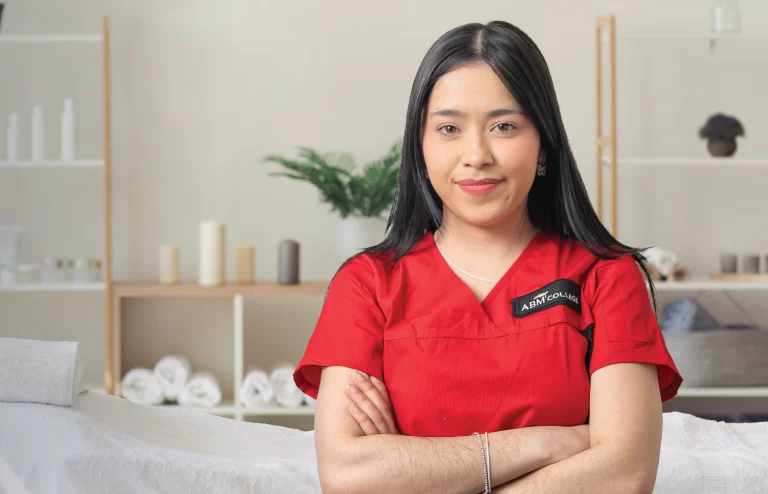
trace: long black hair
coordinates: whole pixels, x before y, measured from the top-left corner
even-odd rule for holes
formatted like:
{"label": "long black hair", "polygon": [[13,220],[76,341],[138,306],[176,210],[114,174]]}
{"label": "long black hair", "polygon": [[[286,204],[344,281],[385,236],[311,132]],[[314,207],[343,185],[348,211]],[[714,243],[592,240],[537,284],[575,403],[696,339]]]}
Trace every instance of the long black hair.
{"label": "long black hair", "polygon": [[535,178],[527,200],[527,209],[531,222],[542,231],[580,242],[597,258],[610,259],[631,253],[642,269],[650,285],[655,307],[653,284],[640,249],[622,244],[604,227],[592,206],[569,144],[562,120],[553,83],[545,59],[535,43],[520,29],[506,22],[495,21],[487,24],[472,23],[455,28],[442,35],[430,48],[419,67],[412,87],[407,113],[398,183],[390,215],[387,222],[387,234],[382,242],[363,251],[370,254],[386,255],[393,262],[408,253],[425,233],[435,231],[442,223],[442,202],[427,177],[422,145],[425,110],[433,87],[441,76],[460,66],[476,63],[485,63],[493,69],[540,133],[542,147],[546,152],[547,174]]}

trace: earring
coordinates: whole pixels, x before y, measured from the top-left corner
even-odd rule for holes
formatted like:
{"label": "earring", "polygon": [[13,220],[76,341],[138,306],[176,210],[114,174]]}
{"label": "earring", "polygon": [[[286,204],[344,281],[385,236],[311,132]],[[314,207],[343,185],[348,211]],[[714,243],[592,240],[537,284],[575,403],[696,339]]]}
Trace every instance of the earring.
{"label": "earring", "polygon": [[546,167],[547,169],[545,162],[541,162],[537,163],[537,175],[542,177],[546,175]]}

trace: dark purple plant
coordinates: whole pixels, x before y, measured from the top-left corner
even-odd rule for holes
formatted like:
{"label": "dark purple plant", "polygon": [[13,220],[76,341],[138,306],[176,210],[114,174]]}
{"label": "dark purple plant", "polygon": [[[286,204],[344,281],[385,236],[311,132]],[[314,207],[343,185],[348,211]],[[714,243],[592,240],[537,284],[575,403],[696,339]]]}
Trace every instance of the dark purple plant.
{"label": "dark purple plant", "polygon": [[739,136],[744,136],[745,132],[741,124],[736,118],[723,114],[718,113],[710,116],[705,125],[700,129],[699,134],[701,138],[713,140],[720,139],[733,139]]}

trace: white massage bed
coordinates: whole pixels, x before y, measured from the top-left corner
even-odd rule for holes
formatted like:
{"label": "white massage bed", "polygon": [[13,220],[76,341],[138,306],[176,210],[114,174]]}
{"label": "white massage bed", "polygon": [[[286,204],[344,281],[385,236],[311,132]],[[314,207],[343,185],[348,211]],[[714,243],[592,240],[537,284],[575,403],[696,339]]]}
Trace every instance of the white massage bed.
{"label": "white massage bed", "polygon": [[[0,402],[0,493],[118,494],[123,493],[297,493],[320,493],[312,432],[231,420],[192,410],[149,407],[99,393],[85,393],[77,397],[73,407]],[[675,494],[768,493],[768,423],[728,424],[706,421],[678,413],[664,415],[663,447],[655,492]]]}

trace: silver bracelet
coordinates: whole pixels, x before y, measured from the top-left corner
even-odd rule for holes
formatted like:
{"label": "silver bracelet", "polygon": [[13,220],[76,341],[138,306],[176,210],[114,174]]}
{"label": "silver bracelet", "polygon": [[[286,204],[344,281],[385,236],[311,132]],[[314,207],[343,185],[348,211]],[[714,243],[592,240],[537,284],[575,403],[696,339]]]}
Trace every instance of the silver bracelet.
{"label": "silver bracelet", "polygon": [[488,465],[486,459],[485,449],[483,443],[482,438],[479,433],[475,432],[472,434],[477,437],[478,443],[481,451],[481,455],[483,466],[483,477],[485,489],[484,490],[484,494],[490,494],[490,488],[488,470]]}
{"label": "silver bracelet", "polygon": [[486,451],[487,465],[487,485],[488,493],[491,493],[492,489],[491,476],[491,457],[489,443],[489,437],[487,431],[485,434],[486,444],[485,453]]}

